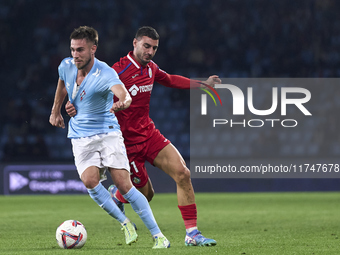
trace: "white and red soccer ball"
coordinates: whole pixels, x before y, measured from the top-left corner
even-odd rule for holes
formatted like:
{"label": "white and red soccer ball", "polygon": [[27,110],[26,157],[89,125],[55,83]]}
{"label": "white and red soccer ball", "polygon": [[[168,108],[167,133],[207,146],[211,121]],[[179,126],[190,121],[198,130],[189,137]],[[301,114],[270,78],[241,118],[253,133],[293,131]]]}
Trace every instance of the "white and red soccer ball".
{"label": "white and red soccer ball", "polygon": [[81,222],[74,220],[66,220],[57,228],[56,233],[56,238],[58,245],[62,248],[66,249],[79,248],[83,247],[87,239],[87,232],[84,226]]}

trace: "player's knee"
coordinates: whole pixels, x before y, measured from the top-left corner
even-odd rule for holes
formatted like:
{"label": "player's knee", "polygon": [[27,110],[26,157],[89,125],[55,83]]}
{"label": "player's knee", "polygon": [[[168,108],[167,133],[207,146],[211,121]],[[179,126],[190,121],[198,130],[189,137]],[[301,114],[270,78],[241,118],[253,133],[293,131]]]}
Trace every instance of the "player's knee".
{"label": "player's knee", "polygon": [[176,183],[186,183],[190,181],[190,171],[187,167],[183,165],[184,166],[179,167],[176,172],[175,176],[174,180],[175,178]]}
{"label": "player's knee", "polygon": [[84,184],[87,189],[91,189],[95,188],[99,183],[98,180],[91,178],[84,177],[83,179],[82,177],[82,180]]}
{"label": "player's knee", "polygon": [[115,184],[121,194],[123,195],[127,193],[128,193],[128,192],[132,187],[132,186],[131,182],[127,181],[118,181],[120,182],[116,182]]}
{"label": "player's knee", "polygon": [[82,173],[81,178],[82,181],[87,189],[92,189],[96,187],[99,183],[100,179],[100,175],[99,177],[98,171],[96,171],[96,169],[89,167]]}

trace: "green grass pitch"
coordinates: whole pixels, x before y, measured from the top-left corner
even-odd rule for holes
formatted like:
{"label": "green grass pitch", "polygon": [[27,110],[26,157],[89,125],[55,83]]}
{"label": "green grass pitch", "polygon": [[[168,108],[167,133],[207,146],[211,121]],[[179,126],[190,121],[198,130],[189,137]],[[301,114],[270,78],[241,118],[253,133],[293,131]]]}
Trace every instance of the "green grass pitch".
{"label": "green grass pitch", "polygon": [[[129,218],[137,224],[139,237],[138,242],[130,246],[125,244],[123,234],[120,230],[120,225],[110,217],[87,195],[60,196],[0,196],[0,254],[122,254],[205,254],[247,254],[281,254],[340,254],[340,192],[326,192],[322,193],[312,192],[310,193],[196,193],[196,199],[198,210],[198,225],[203,234],[217,240],[217,246],[211,247],[184,247],[185,228],[177,206],[177,199],[175,194],[156,194],[151,204],[156,219],[160,227],[171,243],[171,248],[167,250],[152,250],[152,240],[148,231],[139,218],[133,211],[130,205],[126,205],[126,212]],[[81,221],[87,228],[88,238],[84,248],[77,250],[64,250],[59,248],[55,240],[55,232],[58,225],[68,219],[75,219]]]}

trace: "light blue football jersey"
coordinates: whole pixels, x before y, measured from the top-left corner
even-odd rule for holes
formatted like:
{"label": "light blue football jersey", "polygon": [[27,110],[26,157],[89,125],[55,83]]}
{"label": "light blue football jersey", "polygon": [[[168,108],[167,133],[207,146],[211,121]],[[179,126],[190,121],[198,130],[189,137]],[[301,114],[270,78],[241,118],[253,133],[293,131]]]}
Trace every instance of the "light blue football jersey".
{"label": "light blue football jersey", "polygon": [[74,59],[69,57],[64,59],[59,66],[58,70],[60,79],[64,81],[70,102],[74,105],[77,111],[77,114],[69,120],[68,138],[76,138],[87,137],[103,133],[108,133],[114,131],[121,130],[115,115],[109,111],[113,104],[113,94],[111,90],[112,85],[123,84],[119,78],[115,70],[110,67],[105,63],[95,58],[93,66],[91,70],[86,76],[77,91],[76,79],[78,70],[74,63]]}

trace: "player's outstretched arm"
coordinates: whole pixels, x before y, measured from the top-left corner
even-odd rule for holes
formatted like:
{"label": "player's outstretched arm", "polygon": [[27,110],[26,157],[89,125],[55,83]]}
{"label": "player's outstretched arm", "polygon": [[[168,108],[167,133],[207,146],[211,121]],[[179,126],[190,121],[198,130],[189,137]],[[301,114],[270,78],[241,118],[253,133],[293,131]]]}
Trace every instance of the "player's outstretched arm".
{"label": "player's outstretched arm", "polygon": [[57,127],[65,128],[65,125],[64,120],[61,114],[61,107],[67,94],[67,93],[64,82],[60,79],[59,78],[57,88],[55,94],[54,102],[52,107],[51,114],[49,120],[50,124]]}
{"label": "player's outstretched arm", "polygon": [[186,77],[178,75],[172,75],[168,74],[163,71],[159,71],[156,76],[154,80],[164,86],[169,87],[183,89],[191,89],[201,87],[208,87],[203,85],[206,84],[212,87],[216,86],[215,85],[215,84],[219,84],[221,83],[221,79],[216,75],[211,75],[207,80],[202,82],[198,80],[192,80]]}
{"label": "player's outstretched arm", "polygon": [[112,113],[122,110],[123,110],[129,107],[132,101],[132,99],[130,95],[124,86],[120,84],[118,84],[111,87],[111,90],[114,94],[119,100],[113,104],[110,110]]}

